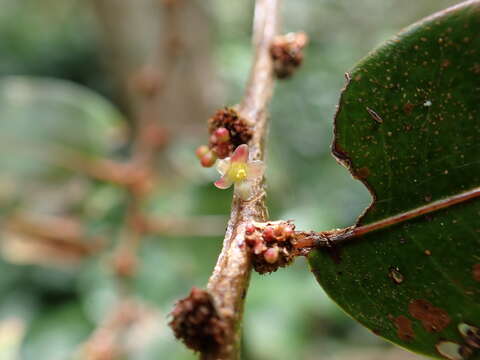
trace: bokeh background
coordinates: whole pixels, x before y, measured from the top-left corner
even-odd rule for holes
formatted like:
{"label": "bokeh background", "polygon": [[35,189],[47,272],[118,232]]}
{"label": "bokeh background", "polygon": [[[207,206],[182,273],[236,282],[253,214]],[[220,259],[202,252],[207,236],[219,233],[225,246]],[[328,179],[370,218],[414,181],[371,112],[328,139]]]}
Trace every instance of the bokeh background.
{"label": "bokeh background", "polygon": [[[218,255],[230,207],[231,192],[214,189],[215,170],[201,168],[194,154],[195,147],[207,142],[206,120],[218,108],[239,102],[245,85],[252,56],[250,44],[253,1],[193,0],[0,0],[0,360],[113,359],[195,359],[194,355],[176,341],[166,323],[174,302],[187,294],[192,286],[204,287]],[[291,79],[278,82],[272,105],[267,161],[268,205],[272,219],[294,219],[298,228],[322,230],[351,225],[370,201],[369,194],[330,155],[333,116],[346,71],[376,45],[422,17],[458,2],[450,0],[283,0],[283,22],[285,31],[305,30],[311,38],[302,69]],[[243,359],[279,360],[302,359],[397,360],[420,359],[383,341],[346,316],[320,289],[302,258],[292,266],[267,276],[253,275],[246,305],[243,347]],[[156,155],[148,163],[155,180],[130,165],[141,141],[156,145]]]}

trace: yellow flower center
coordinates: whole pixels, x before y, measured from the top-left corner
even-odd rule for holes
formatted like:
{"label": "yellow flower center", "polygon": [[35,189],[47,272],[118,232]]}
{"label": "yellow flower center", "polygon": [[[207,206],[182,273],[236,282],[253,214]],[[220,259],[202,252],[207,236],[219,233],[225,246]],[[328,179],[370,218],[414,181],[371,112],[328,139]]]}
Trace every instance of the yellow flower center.
{"label": "yellow flower center", "polygon": [[247,177],[247,164],[242,162],[233,162],[230,167],[227,173],[227,175],[231,181],[235,182],[239,182],[245,180]]}

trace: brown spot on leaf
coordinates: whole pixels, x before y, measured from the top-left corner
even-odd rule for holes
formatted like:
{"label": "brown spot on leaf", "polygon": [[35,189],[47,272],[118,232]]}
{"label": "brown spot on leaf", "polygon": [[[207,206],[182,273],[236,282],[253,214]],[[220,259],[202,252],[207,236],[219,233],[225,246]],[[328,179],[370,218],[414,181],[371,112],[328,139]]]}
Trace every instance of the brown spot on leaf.
{"label": "brown spot on leaf", "polygon": [[451,61],[447,59],[446,59],[442,62],[441,66],[444,68],[446,68],[450,66],[451,65]]}
{"label": "brown spot on leaf", "polygon": [[411,320],[406,317],[406,316],[401,315],[396,318],[394,322],[397,329],[397,334],[400,339],[406,341],[411,341],[415,336],[414,330],[413,329]]}
{"label": "brown spot on leaf", "polygon": [[415,106],[415,105],[410,103],[406,103],[403,108],[403,109],[405,113],[405,114],[410,115],[413,110]]}
{"label": "brown spot on leaf", "polygon": [[370,171],[368,167],[363,167],[359,169],[355,172],[355,177],[360,179],[364,179],[368,177],[370,175]]}
{"label": "brown spot on leaf", "polygon": [[479,264],[475,264],[472,269],[472,274],[475,281],[480,282],[480,262]]}
{"label": "brown spot on leaf", "polygon": [[446,328],[451,321],[450,317],[446,311],[433,305],[428,301],[423,299],[419,299],[411,301],[408,307],[410,313],[415,319],[420,320],[424,328],[429,332],[439,332]]}

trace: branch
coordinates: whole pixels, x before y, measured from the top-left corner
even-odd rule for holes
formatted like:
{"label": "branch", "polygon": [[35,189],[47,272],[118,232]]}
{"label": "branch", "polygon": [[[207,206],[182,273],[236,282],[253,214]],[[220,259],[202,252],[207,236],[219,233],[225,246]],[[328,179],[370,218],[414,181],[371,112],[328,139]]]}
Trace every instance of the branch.
{"label": "branch", "polygon": [[81,261],[90,256],[97,253],[105,248],[105,240],[99,237],[88,237],[81,224],[76,219],[64,217],[40,217],[22,213],[17,213],[4,220],[3,227],[1,249],[3,255],[11,261],[32,264],[38,264],[63,267],[79,265]]}
{"label": "branch", "polygon": [[247,251],[251,253],[251,259],[254,270],[261,274],[276,271],[279,267],[289,266],[297,256],[307,256],[312,249],[319,248],[332,248],[339,245],[356,240],[367,234],[400,224],[431,213],[473,200],[480,197],[480,188],[477,187],[462,193],[453,195],[430,203],[386,218],[372,223],[360,226],[358,224],[345,228],[319,232],[311,231],[295,231],[295,226],[292,221],[281,220],[264,222],[255,222],[248,225],[245,239]]}
{"label": "branch", "polygon": [[131,341],[135,334],[134,326],[143,320],[152,318],[155,314],[152,310],[147,307],[138,300],[132,297],[128,297],[118,301],[118,303],[112,306],[109,312],[100,323],[87,341],[78,348],[74,356],[75,359],[96,360],[121,359],[127,357],[131,349],[131,344],[137,344],[139,340]]}
{"label": "branch", "polygon": [[[248,287],[251,270],[251,261],[245,245],[245,229],[247,224],[253,221],[265,221],[267,217],[267,210],[264,203],[264,182],[258,182],[255,186],[255,195],[254,200],[246,202],[237,197],[233,199],[231,214],[223,244],[223,248],[220,254],[212,275],[209,280],[207,288],[213,299],[218,315],[226,322],[226,340],[211,352],[202,354],[203,359],[239,359],[240,331],[244,302]],[[266,135],[267,121],[267,106],[272,95],[273,85],[273,65],[270,55],[270,46],[277,32],[279,17],[278,12],[279,0],[257,0],[256,4],[253,31],[253,42],[255,49],[255,56],[244,98],[237,111],[254,126],[253,137],[249,144],[251,160],[264,158],[264,140]]]}

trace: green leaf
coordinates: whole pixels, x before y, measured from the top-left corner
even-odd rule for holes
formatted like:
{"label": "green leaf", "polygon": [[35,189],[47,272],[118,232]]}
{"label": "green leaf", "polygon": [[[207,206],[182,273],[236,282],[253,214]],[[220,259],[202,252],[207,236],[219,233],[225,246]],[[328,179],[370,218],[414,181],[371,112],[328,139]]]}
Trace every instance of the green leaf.
{"label": "green leaf", "polygon": [[[336,119],[334,154],[370,191],[374,200],[357,222],[356,227],[371,224],[480,187],[480,0],[466,2],[436,14],[413,25],[374,51],[357,65],[347,77],[349,81],[342,95]],[[458,349],[449,345],[440,346],[441,341],[449,341],[464,346],[466,342],[457,327],[464,323],[480,327],[480,200],[476,198],[372,232],[327,250],[314,250],[309,257],[311,268],[322,287],[346,312],[377,334],[410,350],[443,359],[437,349]],[[480,359],[480,351],[476,349],[470,359]],[[448,355],[454,359],[463,359],[456,353]]]}

